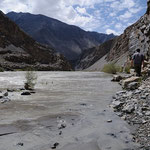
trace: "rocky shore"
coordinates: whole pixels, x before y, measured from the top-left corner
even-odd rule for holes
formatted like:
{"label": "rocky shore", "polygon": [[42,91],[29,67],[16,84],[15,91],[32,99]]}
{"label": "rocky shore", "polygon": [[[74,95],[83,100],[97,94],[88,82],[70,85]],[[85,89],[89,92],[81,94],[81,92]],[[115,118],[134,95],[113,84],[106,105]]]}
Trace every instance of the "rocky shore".
{"label": "rocky shore", "polygon": [[[124,89],[123,90],[118,92],[113,96],[113,100],[110,106],[112,107],[117,114],[119,116],[124,120],[130,125],[133,132],[133,141],[140,144],[139,150],[150,150],[150,77],[148,77],[145,79],[140,81],[139,79],[141,78],[131,77],[129,78],[121,81],[122,85]],[[138,79],[139,80],[138,82],[134,82],[136,81],[133,81]],[[127,81],[131,81],[129,82],[127,84]]]}

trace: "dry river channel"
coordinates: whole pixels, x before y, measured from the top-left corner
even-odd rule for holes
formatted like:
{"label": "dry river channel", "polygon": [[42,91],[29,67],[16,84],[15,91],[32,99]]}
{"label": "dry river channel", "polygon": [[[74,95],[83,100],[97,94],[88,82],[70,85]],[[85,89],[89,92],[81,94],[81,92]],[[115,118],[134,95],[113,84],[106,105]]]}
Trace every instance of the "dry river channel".
{"label": "dry river channel", "polygon": [[8,89],[8,96],[6,95],[10,100],[4,103],[0,103],[0,150],[49,150],[53,149],[62,150],[136,150],[136,144],[132,142],[131,130],[126,123],[117,116],[109,106],[111,102],[112,96],[122,88],[116,83],[112,83],[111,80],[112,76],[99,72],[36,72],[37,77],[37,81],[34,92],[31,92],[31,95],[22,95],[25,79],[25,72],[4,72],[0,74],[0,90],[2,93]]}

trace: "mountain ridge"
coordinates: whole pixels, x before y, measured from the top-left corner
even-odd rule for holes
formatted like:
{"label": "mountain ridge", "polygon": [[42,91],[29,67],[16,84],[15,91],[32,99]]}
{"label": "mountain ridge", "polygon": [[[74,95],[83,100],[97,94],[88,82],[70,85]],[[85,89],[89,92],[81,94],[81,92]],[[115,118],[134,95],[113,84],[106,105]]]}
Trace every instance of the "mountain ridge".
{"label": "mountain ridge", "polygon": [[1,11],[0,12],[0,66],[4,68],[5,69],[11,70],[16,69],[24,69],[29,67],[32,68],[39,70],[71,70],[71,66],[70,65],[65,59],[62,55],[60,55],[56,54],[52,48],[42,45],[35,41],[22,30],[12,21]]}
{"label": "mountain ridge", "polygon": [[78,27],[73,25],[69,25],[58,20],[40,14],[38,15],[33,15],[29,13],[19,13],[11,12],[7,14],[6,15],[11,19],[33,38],[39,42],[43,44],[45,44],[49,45],[62,54],[69,60],[75,60],[79,58],[83,51],[89,48],[91,48],[100,44],[114,37],[113,33],[109,35],[101,33],[86,31],[85,31]]}

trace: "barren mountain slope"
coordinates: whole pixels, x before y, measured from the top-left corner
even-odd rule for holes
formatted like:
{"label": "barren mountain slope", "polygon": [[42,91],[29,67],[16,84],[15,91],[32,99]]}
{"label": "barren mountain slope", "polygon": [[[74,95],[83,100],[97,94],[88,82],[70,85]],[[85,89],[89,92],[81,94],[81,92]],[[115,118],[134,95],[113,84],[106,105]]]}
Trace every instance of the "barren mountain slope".
{"label": "barren mountain slope", "polygon": [[13,22],[1,12],[0,13],[0,64],[3,68],[8,70],[19,69],[24,69],[29,67],[32,68],[39,70],[71,70],[71,68],[70,64],[66,61],[62,55],[56,54],[55,54],[53,49],[42,45],[38,43],[35,41],[24,32]]}

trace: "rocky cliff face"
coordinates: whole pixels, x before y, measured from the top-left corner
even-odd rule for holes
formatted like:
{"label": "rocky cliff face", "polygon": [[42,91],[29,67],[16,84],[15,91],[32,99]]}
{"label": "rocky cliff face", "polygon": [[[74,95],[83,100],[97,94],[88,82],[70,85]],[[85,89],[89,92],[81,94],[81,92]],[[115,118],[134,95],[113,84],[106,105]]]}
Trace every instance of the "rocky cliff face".
{"label": "rocky cliff face", "polygon": [[80,54],[85,50],[98,45],[110,39],[115,36],[112,34],[108,35],[106,34],[102,34],[94,32],[87,32],[83,30],[76,26],[66,24],[55,19],[51,18],[41,15],[35,15],[27,13],[18,13],[12,12],[7,14],[7,16],[11,19],[17,24],[27,33],[33,38],[37,41],[43,44],[51,45],[53,47],[59,52],[65,56],[68,60],[75,60],[79,58]]}
{"label": "rocky cliff face", "polygon": [[1,12],[0,13],[0,66],[6,69],[11,69],[9,70],[18,69],[24,69],[29,67],[32,68],[39,70],[71,70],[71,68],[70,64],[66,61],[62,55],[56,54],[54,52],[52,48],[47,47],[40,44],[35,41],[25,33],[13,22]]}
{"label": "rocky cliff face", "polygon": [[150,0],[148,0],[147,5],[148,3],[147,11],[144,16],[141,17],[137,22],[126,29],[123,34],[119,37],[117,42],[116,43],[109,53],[107,57],[107,61],[117,61],[121,56],[122,55],[127,52],[129,56],[130,55],[133,54],[134,51],[138,48],[142,49],[141,50],[144,54],[149,53],[150,53]]}
{"label": "rocky cliff face", "polygon": [[[135,23],[127,28],[126,29],[123,34],[116,38],[116,39],[113,44],[110,48],[110,51],[102,58],[101,58],[88,68],[85,70],[101,70],[105,64],[113,62],[118,64],[119,65],[125,65],[123,64],[127,61],[127,57],[132,55],[136,50],[138,48],[140,48],[142,53],[143,52],[146,56],[148,54],[150,57],[150,0],[148,0],[147,3],[147,10],[145,14]],[[93,48],[94,50],[92,51],[96,51],[97,48]],[[81,66],[82,64],[82,59],[81,61]],[[105,45],[106,43],[102,44]],[[94,58],[93,55],[92,57]],[[100,55],[99,53],[98,55]],[[89,65],[89,62],[88,63]]]}
{"label": "rocky cliff face", "polygon": [[94,64],[96,62],[109,52],[112,47],[113,47],[115,43],[118,38],[116,38],[118,37],[114,38],[106,42],[105,42],[99,46],[95,47],[92,48],[87,50],[83,53],[76,66],[77,71],[78,70],[82,70],[87,68]]}

